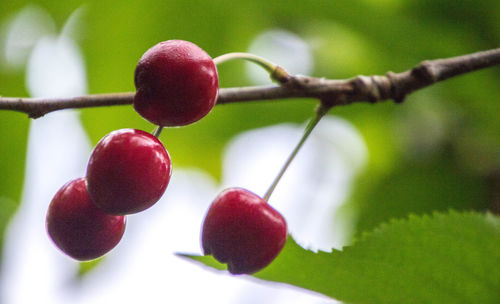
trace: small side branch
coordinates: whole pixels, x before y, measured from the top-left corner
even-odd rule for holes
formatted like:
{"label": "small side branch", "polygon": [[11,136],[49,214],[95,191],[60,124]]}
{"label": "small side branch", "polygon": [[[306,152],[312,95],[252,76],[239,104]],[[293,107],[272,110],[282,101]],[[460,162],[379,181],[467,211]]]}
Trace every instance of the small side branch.
{"label": "small side branch", "polygon": [[[446,79],[496,65],[500,65],[500,48],[456,57],[424,61],[410,70],[399,73],[388,72],[386,75],[360,76],[351,79],[339,80],[334,80],[303,76],[292,76],[284,81],[278,86],[263,86],[220,89],[217,104],[223,104],[239,102],[271,100],[294,98],[315,98],[320,100],[329,107],[357,102],[378,102],[392,99],[397,102],[402,102],[408,94]],[[92,95],[69,98],[34,98],[0,97],[0,110],[8,110],[26,113],[31,118],[37,118],[54,111],[64,109],[124,105],[133,103],[134,92],[124,93]]]}

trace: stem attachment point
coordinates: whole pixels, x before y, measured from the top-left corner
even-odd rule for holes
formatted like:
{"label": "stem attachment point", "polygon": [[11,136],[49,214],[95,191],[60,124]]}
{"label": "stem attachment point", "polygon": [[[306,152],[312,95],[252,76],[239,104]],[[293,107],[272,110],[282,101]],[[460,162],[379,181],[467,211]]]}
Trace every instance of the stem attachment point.
{"label": "stem attachment point", "polygon": [[154,136],[158,138],[160,135],[163,129],[163,126],[160,126],[156,127],[152,133]]}

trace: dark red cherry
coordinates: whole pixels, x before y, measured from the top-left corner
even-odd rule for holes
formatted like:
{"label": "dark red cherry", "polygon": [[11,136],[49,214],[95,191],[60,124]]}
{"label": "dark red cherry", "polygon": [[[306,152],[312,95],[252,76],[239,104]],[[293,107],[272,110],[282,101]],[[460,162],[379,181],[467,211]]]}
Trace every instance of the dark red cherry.
{"label": "dark red cherry", "polygon": [[229,188],[218,195],[210,206],[205,218],[202,229],[202,245],[204,253],[213,255],[219,262],[227,263],[229,271],[234,274],[250,274],[258,271],[265,267],[273,261],[282,249],[285,244],[287,236],[287,227],[286,222],[282,215],[256,194],[241,188]]}
{"label": "dark red cherry", "polygon": [[144,53],[136,67],[134,80],[137,91],[133,103],[135,110],[148,121],[161,126],[181,126],[196,122],[210,112],[216,102],[218,91],[218,77],[216,68],[210,56],[203,50],[191,42],[180,40],[168,40],[154,46]]}
{"label": "dark red cherry", "polygon": [[171,174],[171,161],[168,153],[160,141],[154,136],[144,131],[132,129],[122,129],[111,132],[100,140],[93,151],[88,164],[86,178],[89,195],[96,206],[108,213],[117,215],[137,213],[150,207],[161,198],[169,182]]}
{"label": "dark red cherry", "polygon": [[117,245],[123,235],[126,221],[124,216],[115,216],[107,214],[91,203],[86,187],[84,178],[78,178],[67,183],[56,193],[49,206],[46,218],[46,227],[49,235],[55,244],[66,254],[75,259],[83,261],[97,258],[105,254]]}

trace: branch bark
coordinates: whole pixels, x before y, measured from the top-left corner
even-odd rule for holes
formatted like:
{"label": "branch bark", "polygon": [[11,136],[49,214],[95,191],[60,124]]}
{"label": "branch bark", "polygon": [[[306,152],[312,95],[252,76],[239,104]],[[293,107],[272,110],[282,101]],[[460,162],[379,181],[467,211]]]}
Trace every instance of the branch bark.
{"label": "branch bark", "polygon": [[[283,80],[281,85],[232,88],[220,88],[217,104],[223,104],[239,102],[271,100],[293,98],[317,98],[330,107],[358,102],[369,102],[373,103],[391,99],[398,103],[402,102],[408,94],[446,79],[496,65],[500,65],[500,48],[449,58],[424,61],[412,69],[399,73],[389,72],[385,75],[361,76],[343,80],[335,80],[304,76],[292,76]],[[69,98],[38,98],[0,97],[0,110],[8,110],[26,113],[31,118],[38,118],[53,111],[72,108],[82,108],[132,104],[134,96],[134,92],[124,93],[100,94]]]}

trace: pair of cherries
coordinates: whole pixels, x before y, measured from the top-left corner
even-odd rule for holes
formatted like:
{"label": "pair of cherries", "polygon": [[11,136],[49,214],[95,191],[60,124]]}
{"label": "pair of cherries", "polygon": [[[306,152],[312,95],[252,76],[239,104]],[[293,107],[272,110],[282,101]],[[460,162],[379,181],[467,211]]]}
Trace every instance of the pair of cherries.
{"label": "pair of cherries", "polygon": [[141,130],[127,129],[122,129],[110,133],[100,140],[93,151],[88,164],[86,176],[66,183],[55,195],[49,206],[46,221],[48,233],[56,245],[65,253],[78,260],[90,260],[100,257],[116,246],[123,236],[126,223],[126,215],[136,213],[149,208],[160,199],[167,187],[171,174],[171,161],[168,153],[160,141],[152,135]]}
{"label": "pair of cherries", "polygon": [[[58,191],[49,205],[46,221],[48,233],[56,245],[64,252],[75,259],[84,261],[100,257],[116,246],[124,233],[126,216],[148,209],[161,198],[169,182],[171,173],[171,162],[168,152],[156,137],[143,131],[131,129],[113,131],[101,139],[93,151],[88,164],[86,176],[69,182]],[[155,45],[142,56],[136,68],[134,80],[137,91],[134,100],[134,109],[148,121],[160,126],[183,126],[197,121],[210,112],[216,102],[218,91],[218,76],[214,62],[206,52],[190,42],[179,40],[170,40]],[[285,219],[263,199],[250,191],[240,188],[229,188],[217,196],[207,212],[202,229],[202,247],[205,254],[211,254],[219,261],[228,264],[228,269],[232,274],[253,273],[267,266],[279,253],[286,242],[287,228]]]}

